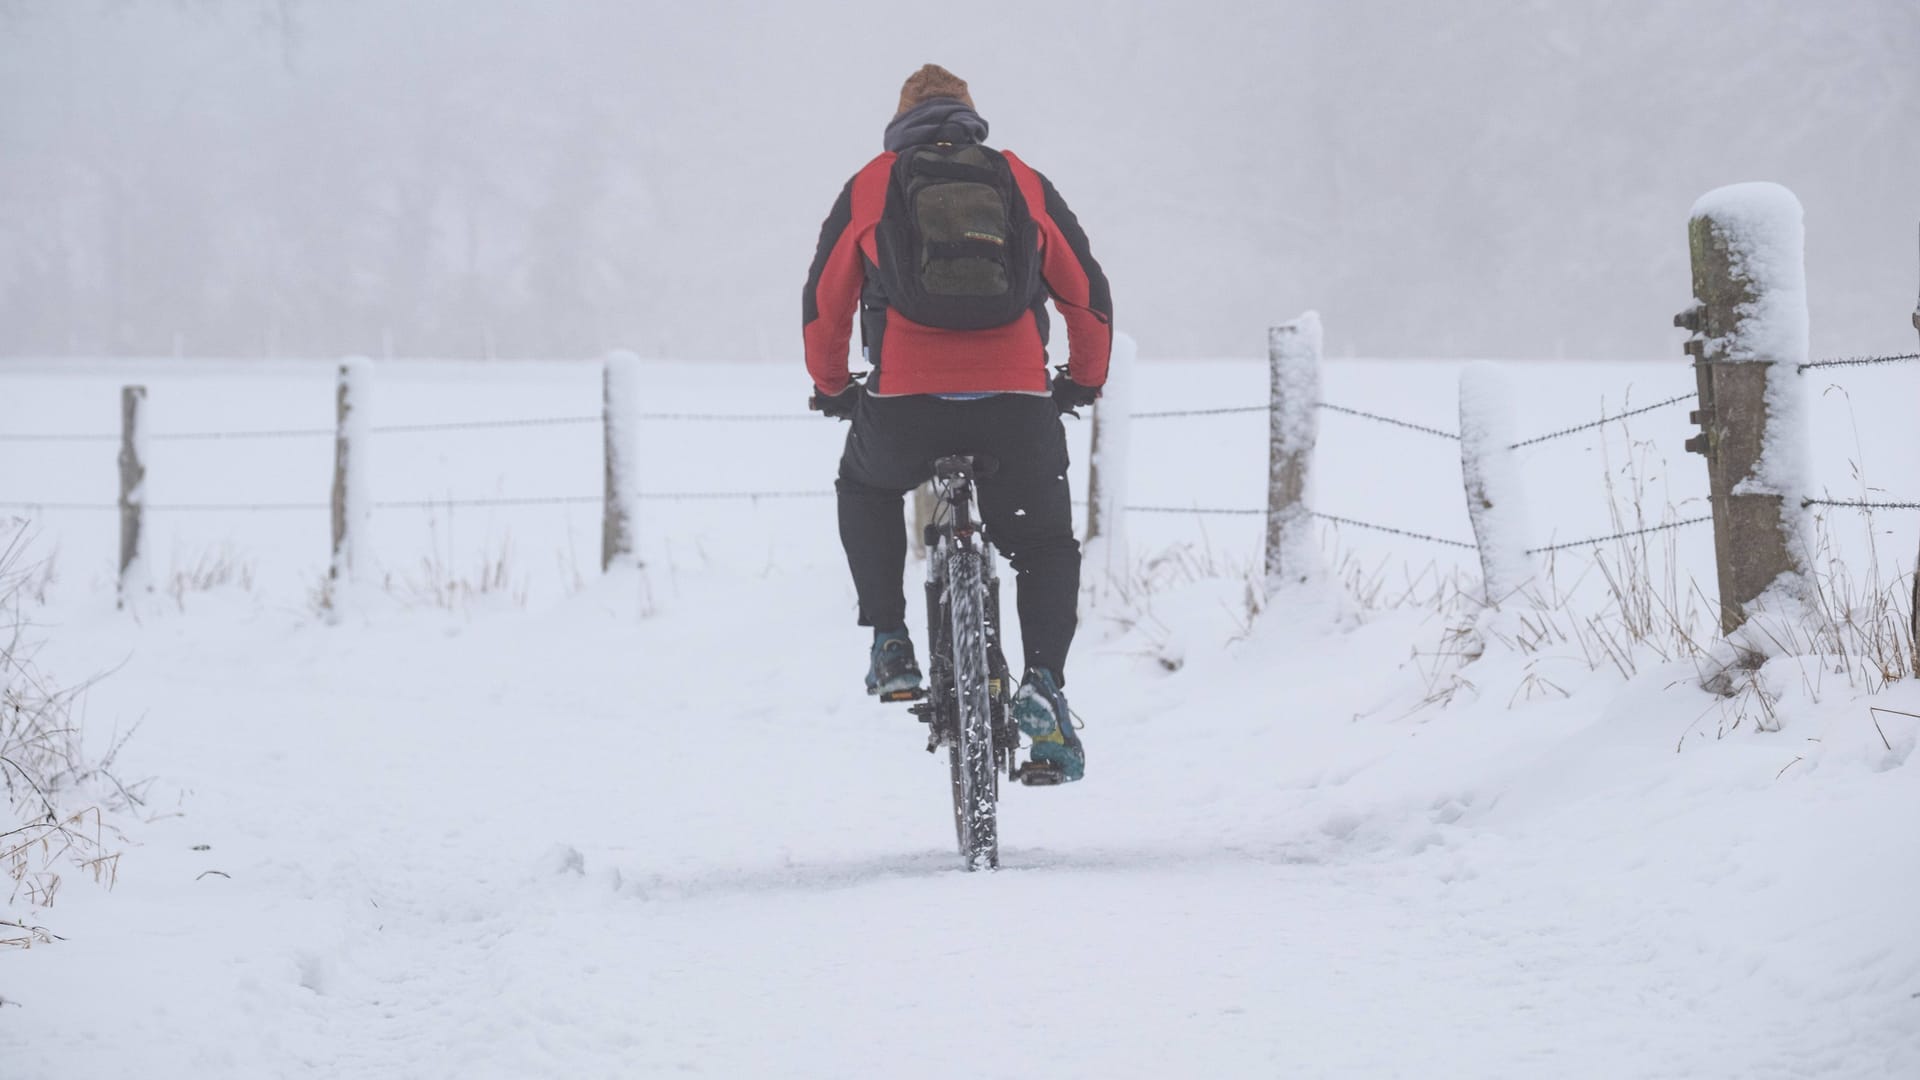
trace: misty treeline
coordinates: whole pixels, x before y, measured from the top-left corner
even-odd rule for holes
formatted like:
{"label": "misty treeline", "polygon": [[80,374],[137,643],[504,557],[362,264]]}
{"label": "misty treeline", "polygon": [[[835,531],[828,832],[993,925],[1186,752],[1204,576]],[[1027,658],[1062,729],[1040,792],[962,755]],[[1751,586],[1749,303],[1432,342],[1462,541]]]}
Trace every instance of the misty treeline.
{"label": "misty treeline", "polygon": [[488,0],[0,0],[0,354],[65,354],[574,356],[620,345],[651,355],[787,359],[797,346],[798,293],[819,225],[844,179],[876,150],[901,77],[931,59],[968,77],[995,137],[1050,174],[1078,211],[1113,279],[1119,314],[1151,356],[1240,355],[1259,348],[1262,326],[1311,306],[1326,313],[1330,351],[1370,355],[1661,356],[1676,350],[1667,320],[1688,295],[1684,219],[1694,196],[1728,181],[1773,179],[1807,203],[1816,346],[1862,352],[1908,343],[1920,186],[1920,5],[1908,0],[1697,0],[1693,2],[1317,0],[1272,4],[982,0],[965,20],[878,0],[823,4]]}

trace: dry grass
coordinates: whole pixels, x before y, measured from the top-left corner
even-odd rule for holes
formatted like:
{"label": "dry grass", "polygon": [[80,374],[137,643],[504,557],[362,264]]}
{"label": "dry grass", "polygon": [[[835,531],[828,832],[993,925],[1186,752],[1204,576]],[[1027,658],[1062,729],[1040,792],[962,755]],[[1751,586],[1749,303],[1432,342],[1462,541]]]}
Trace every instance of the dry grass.
{"label": "dry grass", "polygon": [[[109,889],[117,881],[119,835],[106,814],[140,805],[142,794],[114,777],[114,761],[127,738],[119,738],[103,758],[93,759],[85,752],[76,705],[89,684],[58,688],[36,662],[38,647],[25,611],[44,570],[24,560],[26,532],[19,528],[0,549],[0,662],[0,788],[5,794],[5,816],[0,818],[0,870],[9,884],[8,907],[24,902],[30,910],[50,907],[58,896],[66,873],[78,869]],[[25,947],[55,939],[51,933],[18,917],[0,923],[0,943]]]}
{"label": "dry grass", "polygon": [[1178,631],[1164,620],[1159,609],[1162,596],[1208,582],[1233,582],[1236,588],[1234,598],[1217,600],[1236,631],[1229,640],[1238,640],[1248,635],[1264,601],[1260,567],[1252,559],[1224,553],[1214,548],[1203,528],[1201,541],[1172,545],[1149,556],[1128,561],[1123,574],[1104,573],[1096,580],[1089,580],[1086,585],[1097,598],[1094,613],[1125,636],[1137,638],[1140,643],[1131,653],[1150,659],[1170,672],[1184,666],[1184,652],[1177,641]]}
{"label": "dry grass", "polygon": [[[1761,731],[1779,730],[1778,695],[1759,674],[1771,658],[1795,662],[1809,692],[1817,698],[1833,679],[1850,692],[1871,694],[1916,674],[1915,575],[1884,564],[1875,541],[1874,518],[1844,510],[1812,518],[1803,601],[1749,622],[1734,646],[1721,639],[1719,605],[1679,558],[1677,530],[1614,539],[1592,550],[1575,549],[1548,555],[1534,584],[1501,604],[1506,616],[1492,619],[1476,591],[1451,584],[1423,595],[1447,620],[1435,650],[1421,655],[1429,689],[1426,704],[1444,705],[1463,689],[1474,689],[1462,670],[1492,646],[1532,659],[1578,657],[1590,671],[1608,670],[1629,679],[1650,668],[1681,662],[1692,664],[1700,685],[1721,697],[1721,733],[1751,724]],[[1614,532],[1630,532],[1686,518],[1649,480],[1666,474],[1667,462],[1652,445],[1627,435],[1623,457],[1603,439],[1604,491]],[[1531,665],[1513,701],[1566,693]],[[1835,533],[1857,526],[1863,531],[1853,544],[1839,544]]]}
{"label": "dry grass", "polygon": [[481,554],[465,572],[455,568],[436,551],[422,558],[412,570],[387,574],[385,581],[386,591],[408,607],[433,607],[451,611],[463,610],[488,597],[504,598],[517,608],[526,608],[528,600],[528,588],[524,579],[515,577],[511,570],[512,550],[510,541],[504,541],[498,550]]}
{"label": "dry grass", "polygon": [[220,588],[236,587],[244,591],[252,591],[254,584],[254,568],[252,563],[243,559],[230,543],[206,548],[188,564],[175,563],[168,577],[165,593],[173,599],[177,608],[184,613],[188,594],[210,592]]}

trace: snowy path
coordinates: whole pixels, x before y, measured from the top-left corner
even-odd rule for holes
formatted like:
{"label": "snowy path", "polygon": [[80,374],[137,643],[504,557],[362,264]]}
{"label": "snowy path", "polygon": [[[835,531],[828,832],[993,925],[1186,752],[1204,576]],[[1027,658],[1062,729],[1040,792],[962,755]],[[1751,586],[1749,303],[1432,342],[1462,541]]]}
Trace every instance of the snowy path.
{"label": "snowy path", "polygon": [[[133,659],[92,696],[94,716],[145,716],[137,764],[180,788],[180,813],[143,829],[112,894],[75,881],[48,916],[70,940],[0,959],[0,1057],[8,1080],[109,1076],[1166,1076],[1913,1076],[1920,1064],[1920,946],[1908,900],[1920,883],[1906,826],[1920,809],[1920,788],[1903,752],[1864,777],[1827,758],[1796,786],[1773,777],[1806,743],[1734,738],[1675,755],[1675,718],[1705,707],[1662,677],[1572,703],[1401,716],[1412,689],[1397,660],[1423,629],[1392,616],[1344,632],[1276,618],[1248,643],[1196,653],[1172,676],[1088,628],[1073,686],[1089,725],[1090,781],[1073,788],[1008,794],[1002,873],[965,876],[949,853],[943,764],[922,754],[918,725],[857,695],[857,632],[819,624],[844,604],[841,584],[819,574],[688,587],[671,611],[635,622],[584,596],[557,610],[459,619],[414,613],[330,631],[279,613],[96,621],[62,630],[61,668]],[[766,643],[739,656],[690,657],[687,641],[724,641],[715,612],[755,611]]]}

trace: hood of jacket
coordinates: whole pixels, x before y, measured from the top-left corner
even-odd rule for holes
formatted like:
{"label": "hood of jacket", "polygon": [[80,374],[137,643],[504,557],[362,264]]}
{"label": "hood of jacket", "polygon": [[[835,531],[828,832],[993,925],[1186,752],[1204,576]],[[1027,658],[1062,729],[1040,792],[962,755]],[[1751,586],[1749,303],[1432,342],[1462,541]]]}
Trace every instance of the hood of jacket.
{"label": "hood of jacket", "polygon": [[885,129],[883,144],[886,151],[899,152],[910,147],[941,142],[962,143],[979,143],[984,141],[988,133],[988,123],[965,103],[954,98],[933,98],[896,117]]}

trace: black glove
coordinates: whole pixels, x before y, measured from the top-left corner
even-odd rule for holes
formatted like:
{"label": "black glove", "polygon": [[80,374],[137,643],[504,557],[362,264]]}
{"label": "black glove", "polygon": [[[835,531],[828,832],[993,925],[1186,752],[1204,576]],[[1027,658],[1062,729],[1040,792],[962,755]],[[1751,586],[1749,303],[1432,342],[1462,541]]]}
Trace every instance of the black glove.
{"label": "black glove", "polygon": [[1078,416],[1077,409],[1091,405],[1101,396],[1101,388],[1085,386],[1077,383],[1064,374],[1057,374],[1052,382],[1052,397],[1060,413]]}
{"label": "black glove", "polygon": [[809,408],[822,414],[827,418],[839,420],[851,420],[862,388],[858,382],[851,382],[840,393],[832,395],[824,395],[816,389],[809,401]]}

